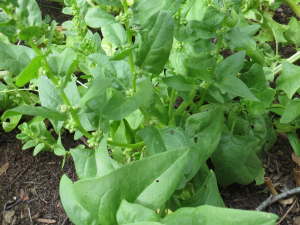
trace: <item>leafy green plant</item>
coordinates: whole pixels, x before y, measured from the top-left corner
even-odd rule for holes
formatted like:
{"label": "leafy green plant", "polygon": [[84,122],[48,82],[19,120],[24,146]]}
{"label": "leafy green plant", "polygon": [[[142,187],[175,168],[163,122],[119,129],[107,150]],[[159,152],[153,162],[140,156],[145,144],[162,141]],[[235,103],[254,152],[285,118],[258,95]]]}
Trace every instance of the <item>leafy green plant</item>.
{"label": "leafy green plant", "polygon": [[[275,125],[278,133],[286,133],[297,155],[300,155],[300,146],[296,133],[300,112],[299,99],[294,97],[300,88],[299,68],[292,63],[300,58],[298,53],[288,59],[282,59],[278,53],[278,43],[288,44],[293,43],[298,51],[299,22],[292,18],[289,26],[283,26],[272,20],[270,13],[278,7],[280,2],[260,1],[167,0],[163,1],[77,0],[65,0],[63,13],[73,15],[73,19],[62,24],[67,29],[60,33],[56,29],[57,22],[42,21],[37,3],[33,0],[1,1],[0,31],[3,35],[0,42],[0,67],[10,91],[20,94],[18,107],[8,108],[1,117],[4,127],[9,123],[8,131],[16,127],[23,115],[37,116],[31,121],[18,126],[22,132],[17,137],[26,143],[23,148],[35,147],[34,154],[44,151],[50,151],[65,157],[68,153],[73,157],[79,179],[75,184],[65,175],[61,178],[60,191],[62,203],[70,219],[76,224],[195,224],[201,222],[205,224],[257,224],[275,224],[276,215],[264,213],[226,209],[218,191],[217,181],[221,186],[227,186],[235,182],[246,185],[254,181],[258,184],[263,184],[264,171],[257,153],[268,150],[276,141]],[[66,152],[60,140],[55,140],[42,121],[48,118],[56,133],[60,136],[65,129],[74,134],[74,140],[84,136],[88,139],[89,149],[82,145]],[[216,170],[209,170],[206,161],[210,158]],[[269,86],[279,72],[275,89]],[[275,53],[267,42],[276,41]],[[230,53],[229,57],[224,58],[222,53],[226,48]],[[23,40],[26,45],[12,45],[19,40]],[[184,101],[174,109],[179,96]],[[280,116],[273,119],[274,113]],[[29,101],[28,96],[36,100]],[[107,152],[108,145],[112,153]]]}

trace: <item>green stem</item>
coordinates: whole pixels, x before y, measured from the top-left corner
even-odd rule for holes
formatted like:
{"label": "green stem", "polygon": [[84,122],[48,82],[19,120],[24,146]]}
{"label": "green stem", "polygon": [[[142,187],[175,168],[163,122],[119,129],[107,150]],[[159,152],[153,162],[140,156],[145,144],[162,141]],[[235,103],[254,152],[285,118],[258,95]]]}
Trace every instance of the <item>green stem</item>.
{"label": "green stem", "polygon": [[163,218],[164,213],[165,215],[166,206],[164,203],[160,208],[159,210],[159,214],[158,215]]}
{"label": "green stem", "polygon": [[172,197],[178,207],[181,208],[181,204],[177,197],[174,195],[172,195]]}
{"label": "green stem", "polygon": [[178,108],[175,113],[175,115],[177,115],[181,116],[188,106],[192,103],[193,103],[193,100],[197,92],[197,90],[193,90],[192,92],[191,90],[189,97],[189,101],[183,101]]}
{"label": "green stem", "polygon": [[13,75],[8,71],[0,71],[0,79],[2,79],[7,75],[11,75],[9,76]]}
{"label": "green stem", "polygon": [[169,116],[169,120],[171,120],[173,111],[174,109],[174,104],[176,100],[177,95],[176,94],[176,90],[174,89],[172,89],[170,100],[169,105],[169,110],[168,112]]}
{"label": "green stem", "polygon": [[210,84],[207,84],[207,85],[203,92],[202,96],[200,100],[197,104],[197,108],[200,108],[204,102],[210,86]]}
{"label": "green stem", "polygon": [[[300,51],[296,53],[286,60],[287,62],[292,63],[293,63],[300,59]],[[274,75],[279,74],[277,73],[281,72],[282,66],[282,64],[278,65],[273,71]]]}
{"label": "green stem", "polygon": [[295,13],[299,18],[300,16],[300,7],[292,0],[283,0],[288,6],[289,4],[289,6]]}
{"label": "green stem", "polygon": [[[134,73],[134,65],[133,56],[132,52],[130,52],[129,57],[129,61],[131,73],[132,87],[133,92],[136,92],[136,77]],[[125,24],[127,35],[127,41],[130,46],[132,43],[132,33],[129,26],[129,21],[127,20],[126,19]],[[128,8],[126,0],[123,0],[122,3],[124,7],[124,11],[125,15],[128,14]]]}
{"label": "green stem", "polygon": [[142,140],[142,142],[140,142],[133,144],[127,144],[113,141],[107,140],[107,144],[109,145],[122,147],[126,148],[130,148],[135,149],[145,146],[145,144]]}

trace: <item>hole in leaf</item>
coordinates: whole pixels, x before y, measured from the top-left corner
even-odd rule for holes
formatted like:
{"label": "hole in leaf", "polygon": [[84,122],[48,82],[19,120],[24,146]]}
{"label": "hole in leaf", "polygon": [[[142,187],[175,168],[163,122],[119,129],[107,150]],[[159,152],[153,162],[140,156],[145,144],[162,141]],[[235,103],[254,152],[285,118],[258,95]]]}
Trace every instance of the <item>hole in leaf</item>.
{"label": "hole in leaf", "polygon": [[154,181],[158,183],[159,181],[159,179],[157,179]]}
{"label": "hole in leaf", "polygon": [[240,136],[241,136],[241,134],[237,134]]}
{"label": "hole in leaf", "polygon": [[195,144],[196,142],[197,144],[198,138],[199,137],[194,137]]}
{"label": "hole in leaf", "polygon": [[254,129],[254,127],[255,126],[251,125],[251,129]]}
{"label": "hole in leaf", "polygon": [[174,131],[171,131],[170,134],[173,135],[174,133]]}
{"label": "hole in leaf", "polygon": [[261,133],[261,131],[257,132],[260,133]]}
{"label": "hole in leaf", "polygon": [[266,143],[269,143],[269,141],[266,141]]}

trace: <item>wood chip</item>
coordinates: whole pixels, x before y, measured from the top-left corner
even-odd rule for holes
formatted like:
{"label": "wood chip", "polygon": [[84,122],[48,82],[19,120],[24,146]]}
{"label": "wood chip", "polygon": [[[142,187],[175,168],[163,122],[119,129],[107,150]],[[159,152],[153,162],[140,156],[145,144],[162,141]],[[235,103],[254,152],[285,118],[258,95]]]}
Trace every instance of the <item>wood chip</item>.
{"label": "wood chip", "polygon": [[41,223],[45,223],[52,224],[56,223],[56,220],[48,219],[44,219],[40,218],[36,220],[37,222]]}
{"label": "wood chip", "polygon": [[9,163],[5,163],[0,169],[0,175],[1,175],[9,168],[10,164]]}
{"label": "wood chip", "polygon": [[299,166],[300,166],[300,157],[298,157],[295,153],[294,151],[292,154],[292,158],[295,163]]}

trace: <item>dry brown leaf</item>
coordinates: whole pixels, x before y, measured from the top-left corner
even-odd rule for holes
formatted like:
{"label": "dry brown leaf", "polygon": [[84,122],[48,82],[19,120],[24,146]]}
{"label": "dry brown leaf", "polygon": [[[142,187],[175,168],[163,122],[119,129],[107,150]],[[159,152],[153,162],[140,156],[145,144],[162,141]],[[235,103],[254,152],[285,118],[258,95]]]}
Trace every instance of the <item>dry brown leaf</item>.
{"label": "dry brown leaf", "polygon": [[36,220],[37,222],[41,223],[45,223],[52,224],[56,223],[56,220],[48,219],[44,219],[40,218]]}
{"label": "dry brown leaf", "polygon": [[297,156],[295,152],[292,153],[292,158],[295,163],[299,166],[300,166],[300,157]]}
{"label": "dry brown leaf", "polygon": [[56,26],[56,30],[60,32],[66,30],[68,30],[62,26]]}
{"label": "dry brown leaf", "polygon": [[294,224],[296,225],[300,225],[300,216],[296,217],[294,219]]}
{"label": "dry brown leaf", "polygon": [[9,163],[5,163],[0,169],[0,175],[1,175],[8,169],[10,164]]}
{"label": "dry brown leaf", "polygon": [[288,205],[293,203],[294,199],[295,198],[291,198],[287,199],[283,200],[284,199],[280,200],[279,199],[279,203],[283,205],[284,206]]}

